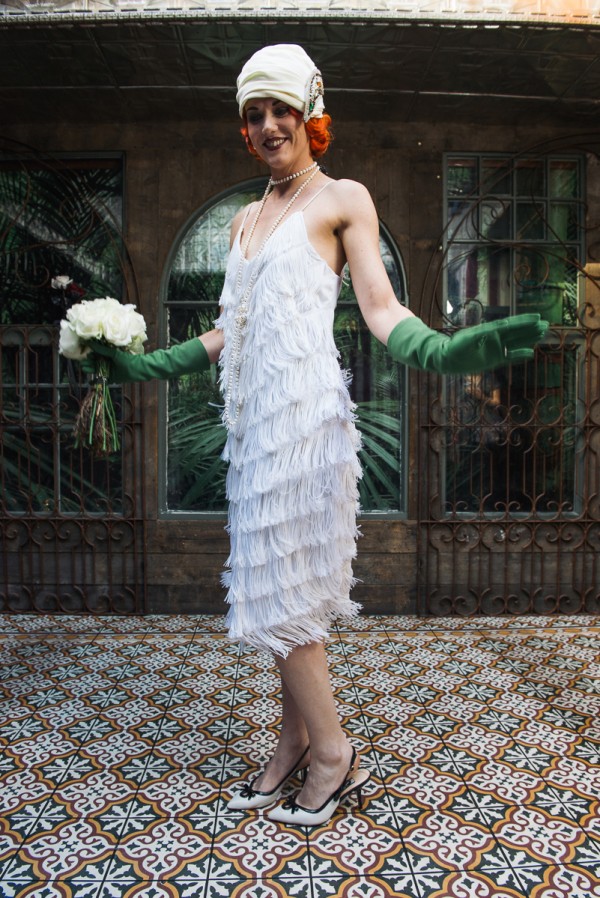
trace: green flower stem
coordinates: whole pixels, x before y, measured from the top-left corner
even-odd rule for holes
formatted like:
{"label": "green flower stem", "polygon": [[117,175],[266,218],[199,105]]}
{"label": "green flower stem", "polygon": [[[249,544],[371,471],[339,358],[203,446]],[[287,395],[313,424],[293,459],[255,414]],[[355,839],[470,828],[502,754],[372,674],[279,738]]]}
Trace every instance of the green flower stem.
{"label": "green flower stem", "polygon": [[109,386],[107,382],[110,372],[110,362],[104,359],[99,362],[98,369],[98,376],[102,379],[98,386],[101,391],[103,400],[101,407],[101,412],[102,448],[104,453],[116,452],[120,447],[120,443],[118,435],[118,426]]}
{"label": "green flower stem", "polygon": [[118,424],[108,384],[109,370],[109,363],[103,360],[97,364],[94,374],[94,382],[91,386],[89,392],[83,400],[74,426],[75,447],[84,446],[97,454],[106,456],[114,453],[119,450]]}
{"label": "green flower stem", "polygon": [[87,440],[89,446],[93,446],[93,437],[95,424],[97,413],[97,409],[99,398],[99,385],[97,382],[93,387],[93,400],[89,423],[88,439]]}

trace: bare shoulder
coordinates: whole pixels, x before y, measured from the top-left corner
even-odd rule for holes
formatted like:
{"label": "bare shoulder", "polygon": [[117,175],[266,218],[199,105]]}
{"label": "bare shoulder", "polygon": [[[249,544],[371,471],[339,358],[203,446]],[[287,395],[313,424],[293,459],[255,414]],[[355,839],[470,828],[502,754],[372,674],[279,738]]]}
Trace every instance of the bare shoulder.
{"label": "bare shoulder", "polygon": [[335,181],[332,189],[341,197],[346,198],[352,202],[358,200],[371,201],[371,197],[369,192],[365,185],[357,181],[349,179],[340,179]]}
{"label": "bare shoulder", "polygon": [[363,216],[367,213],[374,213],[374,203],[368,190],[362,183],[349,179],[339,179],[330,188],[332,200],[335,204],[338,219],[341,226],[347,226],[358,216]]}

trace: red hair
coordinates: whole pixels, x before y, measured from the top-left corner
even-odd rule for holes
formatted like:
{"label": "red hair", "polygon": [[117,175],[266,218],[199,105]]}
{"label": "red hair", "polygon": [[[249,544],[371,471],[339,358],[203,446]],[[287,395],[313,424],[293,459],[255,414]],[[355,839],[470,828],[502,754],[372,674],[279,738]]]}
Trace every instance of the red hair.
{"label": "red hair", "polygon": [[[324,155],[333,139],[333,135],[330,129],[331,123],[331,117],[325,112],[321,118],[311,118],[304,124],[309,138],[310,151],[313,158],[317,159]],[[241,128],[241,133],[244,138],[248,151],[256,158],[263,161],[250,140],[248,132],[246,117],[244,115],[244,124]],[[295,109],[290,107],[290,112],[298,118],[302,118],[302,113]]]}

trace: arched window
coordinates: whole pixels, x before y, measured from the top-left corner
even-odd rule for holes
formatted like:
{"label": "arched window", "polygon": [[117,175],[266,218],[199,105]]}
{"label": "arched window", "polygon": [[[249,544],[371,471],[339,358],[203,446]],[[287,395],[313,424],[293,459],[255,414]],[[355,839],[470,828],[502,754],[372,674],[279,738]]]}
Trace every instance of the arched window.
{"label": "arched window", "polygon": [[[335,317],[334,332],[343,365],[353,373],[352,396],[357,405],[358,422],[363,438],[361,457],[364,475],[360,485],[362,510],[367,513],[398,513],[403,511],[405,502],[405,429],[404,370],[391,362],[384,348],[368,331],[360,314],[349,276],[344,282]],[[226,467],[219,457],[226,436],[220,420],[221,398],[218,387],[216,370],[214,365],[209,373],[185,376],[164,386],[161,399],[160,508],[163,516],[182,516],[224,512],[226,508],[224,484]],[[180,342],[212,328],[217,314],[228,254],[231,220],[240,208],[261,196],[264,189],[264,179],[253,179],[215,197],[190,219],[176,241],[166,268],[161,292],[163,315],[163,345]],[[380,234],[381,254],[396,294],[401,302],[406,301],[406,282],[401,258],[386,228],[382,224]]]}

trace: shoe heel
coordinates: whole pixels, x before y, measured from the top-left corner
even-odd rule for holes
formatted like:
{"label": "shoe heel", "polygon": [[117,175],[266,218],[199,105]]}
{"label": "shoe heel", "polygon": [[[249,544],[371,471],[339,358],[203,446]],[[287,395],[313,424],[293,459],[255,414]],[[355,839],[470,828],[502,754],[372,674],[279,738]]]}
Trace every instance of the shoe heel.
{"label": "shoe heel", "polygon": [[358,810],[362,810],[364,803],[363,786],[370,780],[370,772],[360,768],[355,775],[360,777],[359,781],[354,783],[351,787],[341,794],[341,798],[349,797],[354,795],[356,799],[356,806]]}

